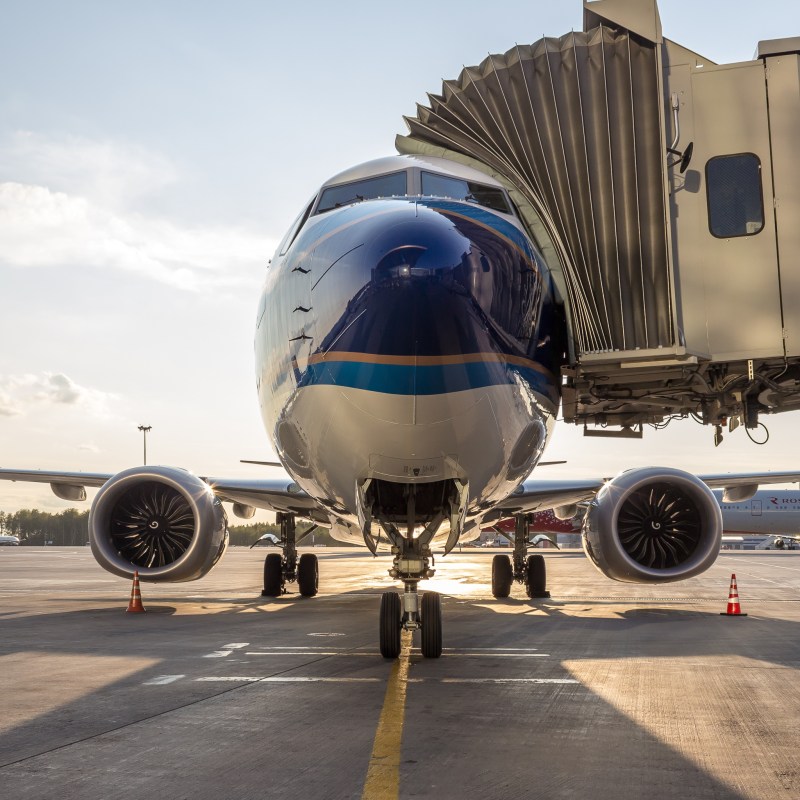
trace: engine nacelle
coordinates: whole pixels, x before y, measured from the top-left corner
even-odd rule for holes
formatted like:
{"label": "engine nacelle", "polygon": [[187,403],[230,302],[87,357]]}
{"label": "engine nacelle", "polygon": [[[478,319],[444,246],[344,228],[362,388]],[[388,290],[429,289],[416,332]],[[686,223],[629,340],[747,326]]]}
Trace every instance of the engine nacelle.
{"label": "engine nacelle", "polygon": [[181,469],[162,467],[136,467],[119,473],[105,483],[94,499],[89,517],[89,533],[92,552],[99,564],[108,571],[123,577],[131,577],[136,569],[142,581],[173,582],[195,580],[206,574],[222,556],[228,544],[227,516],[221,503],[208,485],[192,474]]}
{"label": "engine nacelle", "polygon": [[722,534],[722,516],[718,503],[709,488],[695,476],[680,470],[665,468],[641,468],[623,472],[603,487],[589,507],[582,530],[582,539],[585,552],[599,570],[614,580],[637,583],[671,582],[688,578],[703,572],[711,566],[719,553]]}

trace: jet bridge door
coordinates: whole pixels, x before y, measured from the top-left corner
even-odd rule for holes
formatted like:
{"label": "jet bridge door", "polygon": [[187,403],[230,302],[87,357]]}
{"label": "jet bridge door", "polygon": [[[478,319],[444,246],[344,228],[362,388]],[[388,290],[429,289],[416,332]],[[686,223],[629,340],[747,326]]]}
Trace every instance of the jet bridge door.
{"label": "jet bridge door", "polygon": [[[782,356],[784,352],[779,265],[777,259],[768,109],[764,63],[760,61],[728,65],[683,66],[669,71],[667,87],[679,96],[680,150],[693,140],[694,150],[689,170],[681,176],[676,168],[672,172],[673,251],[679,280],[683,329],[687,350],[719,362]],[[760,209],[753,200],[753,191],[761,193]],[[740,199],[749,184],[750,195],[744,202]]]}

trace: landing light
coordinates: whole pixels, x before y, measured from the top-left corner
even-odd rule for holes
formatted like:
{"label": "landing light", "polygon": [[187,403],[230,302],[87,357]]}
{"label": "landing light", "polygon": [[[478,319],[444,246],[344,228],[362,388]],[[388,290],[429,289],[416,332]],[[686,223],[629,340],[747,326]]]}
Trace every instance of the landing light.
{"label": "landing light", "polygon": [[398,268],[398,273],[401,278],[406,278],[410,277],[411,269],[409,265],[403,265]]}

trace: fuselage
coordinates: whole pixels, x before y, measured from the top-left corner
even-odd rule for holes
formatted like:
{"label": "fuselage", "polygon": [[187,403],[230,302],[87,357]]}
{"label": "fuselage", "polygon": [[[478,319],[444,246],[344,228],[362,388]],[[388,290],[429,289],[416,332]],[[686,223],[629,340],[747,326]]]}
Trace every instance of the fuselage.
{"label": "fuselage", "polygon": [[714,492],[720,504],[723,517],[724,533],[740,533],[784,535],[800,535],[800,491],[792,490],[766,489],[757,491],[750,500],[735,502],[724,502],[720,491]]}
{"label": "fuselage", "polygon": [[551,433],[559,401],[559,373],[565,342],[564,322],[544,259],[524,231],[503,188],[486,175],[441,159],[394,157],[356,167],[326,183],[284,239],[270,265],[259,307],[256,337],[257,384],[264,423],[281,460],[298,485],[339,518],[358,525],[361,485],[379,486],[387,508],[411,485],[418,486],[414,508],[422,525],[438,492],[449,480],[468,488],[467,518],[475,519],[512,491],[535,466]]}

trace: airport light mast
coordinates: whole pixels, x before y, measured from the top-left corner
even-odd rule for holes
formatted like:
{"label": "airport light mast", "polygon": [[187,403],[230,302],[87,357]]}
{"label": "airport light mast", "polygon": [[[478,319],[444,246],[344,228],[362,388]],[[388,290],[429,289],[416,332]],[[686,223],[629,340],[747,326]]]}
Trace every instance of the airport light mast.
{"label": "airport light mast", "polygon": [[140,425],[137,429],[143,432],[144,445],[143,446],[144,449],[143,454],[143,464],[146,465],[147,461],[147,453],[146,446],[147,434],[151,429],[152,426],[146,426]]}

